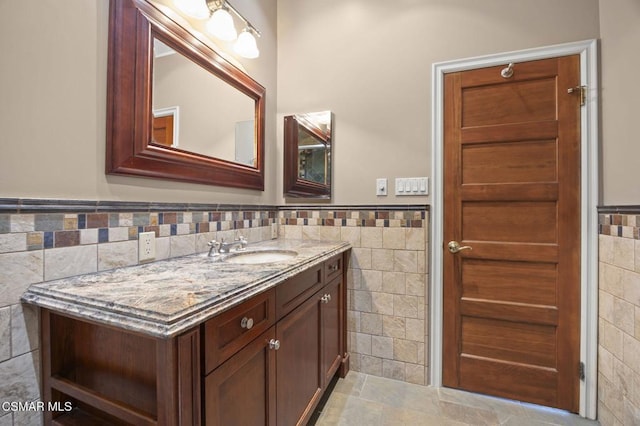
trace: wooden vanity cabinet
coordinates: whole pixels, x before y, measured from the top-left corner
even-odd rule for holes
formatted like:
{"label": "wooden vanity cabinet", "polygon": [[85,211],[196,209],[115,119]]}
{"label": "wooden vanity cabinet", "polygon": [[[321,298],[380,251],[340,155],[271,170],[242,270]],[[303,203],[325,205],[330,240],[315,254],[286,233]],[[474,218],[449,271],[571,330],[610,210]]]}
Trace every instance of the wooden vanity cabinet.
{"label": "wooden vanity cabinet", "polygon": [[[42,400],[53,405],[56,409],[44,411],[44,424],[49,425],[185,425],[200,424],[200,341],[199,330],[195,329],[171,339],[159,339],[70,317],[42,308],[41,313],[41,340],[43,391]],[[67,406],[74,408],[66,412]]]}
{"label": "wooden vanity cabinet", "polygon": [[346,252],[336,256],[321,264],[301,272],[275,287],[257,295],[176,337],[166,339],[156,338],[41,309],[41,339],[43,390],[42,400],[63,407],[70,403],[74,410],[44,411],[44,425],[202,425],[306,425],[336,371],[344,378],[348,370],[349,357],[346,351]]}
{"label": "wooden vanity cabinet", "polygon": [[[275,315],[277,319],[274,326],[231,357],[205,378],[204,412],[207,426],[235,424],[241,425],[303,425],[307,423],[329,383],[339,368],[342,378],[348,370],[348,357],[345,344],[346,327],[345,323],[346,307],[345,302],[344,255],[340,254],[317,266],[304,271],[275,287]],[[211,323],[219,321],[217,316]],[[211,346],[205,342],[204,347]]]}

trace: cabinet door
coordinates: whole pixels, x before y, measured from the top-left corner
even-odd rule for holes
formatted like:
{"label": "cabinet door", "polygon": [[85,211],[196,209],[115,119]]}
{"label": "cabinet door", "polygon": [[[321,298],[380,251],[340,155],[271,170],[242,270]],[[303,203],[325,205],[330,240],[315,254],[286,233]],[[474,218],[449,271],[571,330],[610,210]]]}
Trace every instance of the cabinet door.
{"label": "cabinet door", "polygon": [[280,345],[277,355],[277,419],[279,425],[288,425],[306,424],[321,395],[320,350],[320,298],[323,292],[318,292],[277,323],[277,339]]}
{"label": "cabinet door", "polygon": [[276,391],[275,373],[276,369],[276,360],[275,351],[270,348],[269,342],[275,338],[275,327],[272,327],[254,340],[212,372],[205,379],[205,417],[207,426],[254,425],[276,425],[276,407],[275,403]]}
{"label": "cabinet door", "polygon": [[340,365],[342,359],[341,328],[341,323],[340,306],[342,306],[342,280],[341,277],[334,280],[325,287],[320,293],[322,295],[321,302],[321,361],[322,383],[323,390],[328,385]]}

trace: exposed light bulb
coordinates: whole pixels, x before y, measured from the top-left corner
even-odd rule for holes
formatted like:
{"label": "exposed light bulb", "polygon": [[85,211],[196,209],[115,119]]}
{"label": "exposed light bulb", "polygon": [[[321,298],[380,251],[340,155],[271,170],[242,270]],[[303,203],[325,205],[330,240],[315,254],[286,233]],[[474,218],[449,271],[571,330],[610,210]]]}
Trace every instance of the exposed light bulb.
{"label": "exposed light bulb", "polygon": [[208,31],[217,38],[226,41],[231,41],[237,39],[237,34],[231,14],[223,8],[220,8],[214,11],[206,25]]}
{"label": "exposed light bulb", "polygon": [[245,28],[238,37],[238,39],[234,47],[235,52],[239,54],[240,56],[251,59],[259,57],[259,49],[258,51],[256,40],[250,29]]}
{"label": "exposed light bulb", "polygon": [[179,10],[186,15],[193,18],[200,19],[205,19],[209,17],[210,11],[206,4],[206,0],[174,0],[174,3]]}

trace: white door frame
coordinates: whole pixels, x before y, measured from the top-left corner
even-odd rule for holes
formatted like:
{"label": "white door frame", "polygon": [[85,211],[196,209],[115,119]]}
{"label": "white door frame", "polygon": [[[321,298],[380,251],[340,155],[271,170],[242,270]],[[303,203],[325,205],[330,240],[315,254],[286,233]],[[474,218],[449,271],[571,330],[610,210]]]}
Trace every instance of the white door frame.
{"label": "white door frame", "polygon": [[580,416],[596,419],[597,402],[598,267],[598,220],[597,207],[599,200],[598,102],[597,40],[587,40],[571,43],[438,63],[432,65],[432,199],[430,213],[431,218],[430,275],[429,301],[430,309],[429,351],[430,385],[442,387],[443,263],[443,100],[443,76],[448,73],[500,65],[576,54],[580,55],[581,84],[587,86],[587,95],[581,118],[581,306],[580,359],[585,365],[585,380],[580,382]]}

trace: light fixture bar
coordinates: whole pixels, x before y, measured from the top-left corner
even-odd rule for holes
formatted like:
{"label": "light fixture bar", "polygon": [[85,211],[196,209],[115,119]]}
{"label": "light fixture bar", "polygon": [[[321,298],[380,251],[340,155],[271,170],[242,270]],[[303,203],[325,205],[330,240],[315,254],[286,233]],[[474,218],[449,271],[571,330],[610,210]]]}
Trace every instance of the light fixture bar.
{"label": "light fixture bar", "polygon": [[229,10],[233,12],[238,18],[242,20],[245,24],[253,33],[259,37],[261,37],[260,31],[255,28],[232,4],[225,0],[206,0],[207,7],[212,11],[214,11],[219,8],[225,6]]}

